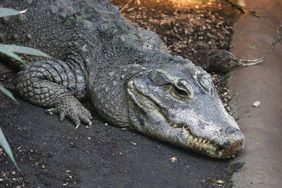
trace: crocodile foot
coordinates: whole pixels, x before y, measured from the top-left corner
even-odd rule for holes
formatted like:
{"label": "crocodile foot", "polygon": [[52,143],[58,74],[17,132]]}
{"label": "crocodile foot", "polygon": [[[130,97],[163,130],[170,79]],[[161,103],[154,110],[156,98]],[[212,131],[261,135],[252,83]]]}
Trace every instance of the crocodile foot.
{"label": "crocodile foot", "polygon": [[80,126],[81,122],[82,122],[89,125],[90,127],[92,124],[92,120],[91,122],[92,117],[90,112],[74,97],[72,96],[65,96],[61,98],[58,101],[57,105],[53,108],[47,109],[46,111],[49,115],[58,114],[59,114],[60,121],[62,121],[67,117],[72,120],[75,124],[75,129],[76,129]]}

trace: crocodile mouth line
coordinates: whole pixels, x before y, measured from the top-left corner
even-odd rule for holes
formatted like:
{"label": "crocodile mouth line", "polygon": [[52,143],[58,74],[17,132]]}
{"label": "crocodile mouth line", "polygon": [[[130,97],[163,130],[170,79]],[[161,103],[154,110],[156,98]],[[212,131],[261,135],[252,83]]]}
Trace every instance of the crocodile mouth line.
{"label": "crocodile mouth line", "polygon": [[201,138],[197,136],[194,135],[187,126],[180,124],[174,124],[172,125],[170,124],[171,127],[179,130],[182,134],[186,134],[189,138],[189,140],[187,143],[190,148],[194,150],[200,151],[201,153],[205,153],[210,156],[218,158],[232,158],[236,156],[234,155],[226,155],[225,157],[225,154],[228,149],[219,149],[218,145],[213,141],[203,138]]}

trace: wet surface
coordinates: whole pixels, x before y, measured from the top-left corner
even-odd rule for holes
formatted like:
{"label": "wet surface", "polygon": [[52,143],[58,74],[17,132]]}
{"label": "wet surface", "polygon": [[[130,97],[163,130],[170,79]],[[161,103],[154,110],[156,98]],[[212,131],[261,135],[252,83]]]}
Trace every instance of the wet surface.
{"label": "wet surface", "polygon": [[[235,95],[233,101],[234,105],[236,106],[239,117],[239,124],[246,137],[246,147],[244,151],[236,161],[245,162],[244,168],[238,173],[234,175],[234,187],[243,188],[248,187],[253,188],[263,188],[268,187],[279,188],[282,184],[282,163],[281,159],[282,153],[282,75],[282,45],[278,44],[275,50],[265,60],[263,64],[247,68],[239,69],[233,72],[230,81],[231,89]],[[272,39],[282,21],[282,2],[279,0],[268,1],[264,0],[255,1],[247,0],[246,2],[248,7],[257,11],[261,18],[256,18],[247,16],[240,19],[235,28],[234,41],[233,39],[234,48],[233,50],[237,55],[249,58],[259,58],[267,49],[271,45]],[[255,101],[260,101],[260,106],[256,108],[252,106]]]}

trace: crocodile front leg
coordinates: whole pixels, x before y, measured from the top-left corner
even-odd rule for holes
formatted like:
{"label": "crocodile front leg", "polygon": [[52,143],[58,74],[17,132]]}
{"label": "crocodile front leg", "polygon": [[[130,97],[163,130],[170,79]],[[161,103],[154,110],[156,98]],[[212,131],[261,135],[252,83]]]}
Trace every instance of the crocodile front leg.
{"label": "crocodile front leg", "polygon": [[78,99],[83,99],[86,95],[86,74],[85,67],[78,63],[73,61],[68,62],[64,62],[57,60],[44,61],[36,62],[27,67],[22,71],[18,73],[18,77],[17,81],[16,88],[18,92],[22,97],[28,101],[37,105],[50,108],[47,111],[49,114],[58,113],[60,117],[60,121],[63,121],[65,117],[70,118],[75,124],[77,129],[80,125],[81,121],[87,124],[91,125],[91,113],[80,103]]}

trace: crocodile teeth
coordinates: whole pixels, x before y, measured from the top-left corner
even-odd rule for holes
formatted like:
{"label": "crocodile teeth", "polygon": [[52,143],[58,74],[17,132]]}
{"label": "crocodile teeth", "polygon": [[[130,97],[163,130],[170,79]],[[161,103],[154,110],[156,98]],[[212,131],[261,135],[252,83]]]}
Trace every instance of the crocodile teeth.
{"label": "crocodile teeth", "polygon": [[[171,127],[175,128],[181,131],[183,133],[181,134],[186,134],[188,132],[187,136],[189,137],[189,142],[191,145],[192,146],[199,149],[204,150],[205,147],[216,147],[216,145],[211,141],[201,138],[194,137],[194,136],[190,134],[190,132],[188,128],[181,125],[176,124],[172,124]],[[221,153],[218,154],[221,155],[222,155],[222,151]]]}

